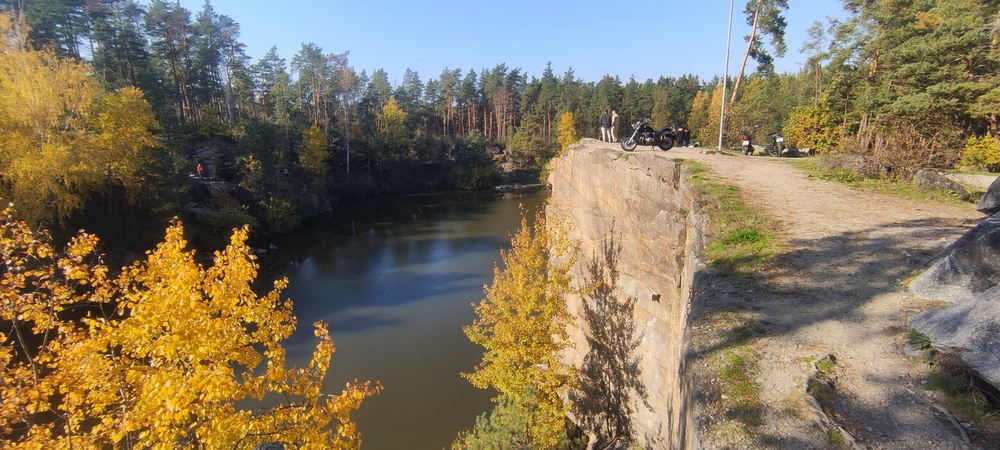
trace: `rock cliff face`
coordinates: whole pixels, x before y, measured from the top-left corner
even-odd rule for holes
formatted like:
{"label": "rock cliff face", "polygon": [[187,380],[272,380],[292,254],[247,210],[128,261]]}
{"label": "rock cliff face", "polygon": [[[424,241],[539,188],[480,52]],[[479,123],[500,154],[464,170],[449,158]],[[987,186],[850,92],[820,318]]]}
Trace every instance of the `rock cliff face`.
{"label": "rock cliff face", "polygon": [[[590,409],[604,412],[585,417],[579,411],[573,419],[579,423],[588,423],[595,439],[617,434],[613,431],[600,432],[600,428],[630,431],[637,444],[650,448],[691,448],[695,439],[688,413],[690,395],[685,375],[685,359],[687,319],[696,270],[701,263],[702,238],[706,223],[699,211],[694,191],[684,173],[684,166],[659,152],[624,153],[588,146],[586,139],[555,160],[549,182],[553,190],[548,211],[551,223],[566,223],[572,236],[580,245],[579,261],[574,270],[575,285],[582,286],[595,277],[587,265],[599,259],[610,238],[621,248],[617,264],[618,280],[603,280],[615,286],[613,295],[584,294],[570,300],[570,311],[577,318],[571,333],[575,346],[566,357],[580,368],[594,361],[611,361],[586,372],[594,379],[586,385],[604,385],[612,395],[627,395],[623,408],[608,413],[608,406]],[[607,302],[606,306],[625,308],[625,317],[598,317],[590,324],[613,322],[612,333],[617,330],[618,336],[600,338],[588,325],[587,314],[593,315],[598,305],[594,302]],[[594,343],[603,339],[611,343],[611,357],[594,358],[601,346]],[[584,394],[585,403],[603,401]]]}

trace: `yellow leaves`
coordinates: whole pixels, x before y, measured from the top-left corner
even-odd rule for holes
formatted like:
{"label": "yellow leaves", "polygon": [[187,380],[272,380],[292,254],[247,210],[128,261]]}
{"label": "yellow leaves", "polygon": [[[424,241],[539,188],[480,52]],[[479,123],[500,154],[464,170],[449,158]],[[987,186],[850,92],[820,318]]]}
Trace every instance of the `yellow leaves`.
{"label": "yellow leaves", "polygon": [[381,131],[389,135],[398,134],[403,131],[407,118],[407,114],[402,108],[394,97],[391,97],[387,103],[383,106],[381,114],[382,122],[382,127]]}
{"label": "yellow leaves", "polygon": [[[329,395],[321,389],[335,348],[324,323],[316,323],[317,349],[308,368],[286,369],[283,342],[295,329],[290,302],[280,300],[280,291],[288,282],[280,279],[272,291],[260,297],[250,289],[258,270],[246,244],[247,229],[236,231],[229,247],[216,253],[213,267],[204,268],[195,262],[193,252],[187,250],[179,222],[168,228],[165,239],[141,262],[123,269],[121,277],[107,279],[108,270],[93,253],[97,238],[82,233],[61,254],[53,252],[47,236],[35,234],[27,224],[13,221],[9,211],[3,211],[4,222],[0,224],[0,251],[7,267],[0,290],[4,317],[28,337],[6,341],[0,349],[0,430],[28,430],[23,434],[0,433],[0,447],[54,448],[66,446],[70,434],[78,447],[221,448],[253,447],[257,435],[294,446],[320,448],[356,448],[360,442],[349,414],[367,397],[378,393],[379,384],[350,384],[339,395]],[[118,315],[67,321],[56,314],[58,305],[118,305]],[[284,403],[262,411],[237,409],[238,402],[266,397],[284,399]],[[254,370],[264,362],[267,370]]]}
{"label": "yellow leaves", "polygon": [[[125,88],[117,93],[101,94],[99,84],[90,78],[91,69],[84,64],[68,59],[59,59],[52,50],[33,50],[25,46],[22,26],[17,32],[11,31],[0,42],[0,136],[0,174],[7,182],[3,196],[15,201],[23,214],[33,221],[63,219],[79,209],[91,194],[106,188],[109,175],[122,184],[133,197],[142,186],[142,170],[150,158],[144,151],[156,144],[150,130],[157,127],[151,108],[138,88]],[[12,30],[9,14],[0,14],[0,28]]]}
{"label": "yellow leaves", "polygon": [[529,225],[527,215],[523,216],[520,230],[511,239],[512,249],[500,252],[504,268],[495,267],[493,283],[486,288],[486,298],[475,306],[476,320],[463,329],[471,341],[485,347],[483,359],[472,374],[462,374],[474,385],[481,388],[492,387],[521,405],[525,403],[524,394],[529,391],[537,400],[537,409],[529,412],[532,416],[529,434],[538,440],[537,445],[550,448],[557,442],[568,406],[561,399],[558,390],[573,385],[573,369],[559,360],[558,354],[569,346],[567,326],[571,322],[564,298],[570,291],[568,271],[574,262],[573,251],[556,228],[548,229],[543,212],[535,215],[534,226]]}
{"label": "yellow leaves", "polygon": [[558,136],[557,140],[561,147],[561,149],[564,153],[568,147],[579,140],[579,136],[576,127],[576,121],[574,113],[571,111],[565,111],[560,117],[558,128]]}
{"label": "yellow leaves", "polygon": [[303,133],[303,150],[299,156],[299,164],[306,172],[316,177],[322,177],[328,169],[326,161],[329,155],[326,133],[315,124],[314,124]]}

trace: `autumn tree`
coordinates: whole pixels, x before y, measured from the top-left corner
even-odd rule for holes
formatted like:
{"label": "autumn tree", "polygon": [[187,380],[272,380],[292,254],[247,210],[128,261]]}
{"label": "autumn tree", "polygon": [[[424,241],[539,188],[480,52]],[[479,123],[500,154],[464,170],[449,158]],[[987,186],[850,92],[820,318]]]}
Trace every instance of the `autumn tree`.
{"label": "autumn tree", "polygon": [[572,111],[565,111],[560,117],[558,128],[558,141],[561,147],[561,151],[565,152],[568,146],[580,140],[577,130],[575,117]]}
{"label": "autumn tree", "polygon": [[832,116],[825,103],[818,103],[813,105],[798,108],[791,113],[785,128],[786,138],[800,148],[810,148],[822,152],[830,150],[838,144],[841,137],[840,129],[832,120]]}
{"label": "autumn tree", "polygon": [[408,114],[401,106],[395,97],[390,97],[388,101],[382,108],[380,116],[382,126],[380,130],[383,141],[395,154],[399,154],[399,147],[404,146],[406,141],[405,133]]}
{"label": "autumn tree", "polygon": [[314,124],[303,133],[303,139],[302,150],[299,155],[299,165],[321,186],[321,182],[328,169],[327,159],[331,156],[328,148],[327,137],[326,133],[318,126]]}
{"label": "autumn tree", "polygon": [[0,175],[3,179],[3,196],[16,203],[31,222],[62,220],[83,208],[86,201],[96,193],[106,191],[111,184],[124,186],[131,200],[143,189],[150,155],[149,149],[156,145],[151,133],[158,125],[141,91],[135,88],[123,88],[118,92],[102,94],[96,82],[89,77],[90,67],[73,61],[59,58],[49,50],[36,51],[26,47],[23,28],[15,28],[8,16],[0,17],[0,35],[5,37],[0,43],[0,131],[5,136],[0,145]]}
{"label": "autumn tree", "polygon": [[496,389],[503,399],[496,402],[510,401],[522,414],[528,415],[525,428],[514,431],[533,448],[554,448],[565,436],[565,420],[569,406],[560,395],[575,384],[574,370],[560,359],[560,353],[569,346],[567,325],[571,322],[564,297],[571,292],[568,271],[574,262],[569,244],[557,229],[547,227],[544,213],[539,211],[530,225],[526,215],[522,216],[521,228],[512,238],[512,248],[501,252],[503,267],[495,266],[493,283],[485,289],[487,295],[475,307],[476,319],[463,329],[471,341],[486,348],[483,357],[474,372],[463,374],[475,387]]}
{"label": "autumn tree", "polygon": [[291,335],[296,323],[290,302],[280,297],[287,280],[278,280],[270,292],[258,296],[251,287],[259,269],[246,243],[247,229],[236,230],[226,248],[215,253],[213,266],[206,268],[196,262],[194,252],[187,249],[180,223],[170,226],[163,241],[142,260],[122,269],[116,277],[95,252],[98,239],[83,232],[73,239],[65,252],[57,252],[48,236],[13,218],[9,208],[0,213],[0,251],[4,260],[1,322],[11,330],[0,346],[0,446],[24,448],[249,448],[264,442],[280,442],[298,448],[360,448],[360,437],[349,414],[380,389],[378,383],[350,382],[340,394],[326,394],[322,388],[334,348],[324,322],[314,324],[318,345],[307,368],[286,368],[283,341]]}

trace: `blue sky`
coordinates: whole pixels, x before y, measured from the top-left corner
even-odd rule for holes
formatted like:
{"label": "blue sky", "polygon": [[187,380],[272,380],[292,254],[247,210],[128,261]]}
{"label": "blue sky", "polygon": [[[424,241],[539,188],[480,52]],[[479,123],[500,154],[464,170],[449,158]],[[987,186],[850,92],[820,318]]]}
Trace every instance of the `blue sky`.
{"label": "blue sky", "polygon": [[[724,72],[729,0],[583,1],[508,0],[488,2],[469,0],[426,0],[422,1],[382,0],[285,0],[211,0],[217,14],[229,16],[239,23],[248,54],[256,61],[274,45],[287,62],[305,43],[312,42],[328,53],[349,52],[349,64],[358,71],[384,69],[393,83],[398,84],[407,68],[417,71],[422,81],[439,77],[444,68],[481,71],[503,63],[509,68],[519,68],[530,77],[539,77],[548,62],[559,77],[571,68],[578,79],[597,82],[605,75],[618,76],[624,82],[634,75],[637,81],[693,74],[707,80]],[[847,17],[840,0],[788,0],[786,40],[789,52],[774,64],[779,72],[797,72],[807,57],[798,52],[813,21]],[[750,32],[742,13],[746,0],[735,0],[729,70],[735,74],[746,47],[743,37]],[[205,0],[181,0],[180,4],[192,12],[192,20],[201,9]]]}

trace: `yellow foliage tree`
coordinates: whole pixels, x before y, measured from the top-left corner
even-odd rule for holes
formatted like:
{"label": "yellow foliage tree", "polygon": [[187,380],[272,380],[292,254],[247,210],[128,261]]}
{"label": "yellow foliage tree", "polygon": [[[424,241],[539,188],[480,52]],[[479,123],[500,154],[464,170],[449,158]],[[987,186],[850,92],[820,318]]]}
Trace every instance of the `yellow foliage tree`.
{"label": "yellow foliage tree", "polygon": [[564,298],[570,291],[569,269],[575,261],[569,244],[556,229],[547,229],[544,213],[538,212],[531,227],[525,214],[522,218],[521,228],[512,238],[512,249],[500,252],[504,268],[495,267],[493,283],[485,289],[486,297],[475,306],[477,318],[463,330],[471,341],[485,348],[483,358],[473,373],[462,374],[476,387],[495,389],[516,405],[523,405],[529,418],[525,422],[528,429],[522,430],[534,448],[554,448],[565,436],[565,420],[569,406],[560,395],[563,390],[574,386],[575,380],[573,368],[560,361],[560,353],[569,347],[567,326],[571,321]]}
{"label": "yellow foliage tree", "polygon": [[[723,101],[725,101],[723,93],[723,87],[721,82],[712,92],[708,100],[707,112],[704,123],[701,129],[696,132],[700,138],[705,140],[704,144],[710,147],[718,144],[718,136],[720,125],[720,115]],[[726,134],[732,129],[731,120],[727,120]],[[727,119],[731,116],[731,112],[727,112]],[[727,111],[730,111],[731,105],[727,105]]]}
{"label": "yellow foliage tree", "polygon": [[[711,101],[710,94],[700,89],[696,94],[692,102],[692,109],[688,120],[689,128],[695,138],[703,141],[703,145],[711,145],[707,137],[712,134],[706,128],[708,121],[710,101]],[[716,136],[718,131],[716,128]]]}
{"label": "yellow foliage tree", "polygon": [[306,172],[315,178],[321,179],[326,173],[328,169],[327,160],[330,155],[327,142],[327,135],[318,125],[314,124],[303,133],[303,150],[299,155],[299,164]]}
{"label": "yellow foliage tree", "polygon": [[81,208],[90,195],[106,188],[109,176],[125,184],[127,191],[133,194],[141,187],[141,169],[146,163],[142,151],[154,145],[150,129],[157,127],[151,109],[137,88],[127,88],[118,93],[102,96],[98,84],[89,77],[90,67],[76,61],[58,58],[52,50],[33,50],[27,45],[25,27],[15,27],[9,15],[0,13],[0,136],[0,177],[4,179],[2,195],[17,204],[22,214],[33,222],[64,219]]}
{"label": "yellow foliage tree", "polygon": [[841,136],[839,127],[834,122],[829,110],[824,101],[816,104],[795,109],[790,115],[784,131],[787,139],[800,148],[810,148],[822,152],[830,150],[838,144]]}
{"label": "yellow foliage tree", "polygon": [[576,127],[576,121],[574,113],[570,111],[565,111],[560,117],[558,128],[558,135],[557,139],[561,147],[561,151],[565,152],[568,147],[580,139]]}
{"label": "yellow foliage tree", "polygon": [[[325,324],[317,321],[314,332],[320,341],[307,368],[286,369],[283,342],[296,327],[290,303],[279,298],[286,280],[276,282],[273,290],[259,297],[250,289],[258,268],[246,244],[247,228],[234,232],[229,247],[215,253],[214,265],[206,269],[195,262],[193,251],[186,250],[180,223],[168,228],[165,240],[143,260],[123,269],[114,279],[95,253],[97,238],[81,232],[62,254],[53,249],[49,237],[12,218],[10,210],[4,210],[0,227],[0,250],[6,264],[2,282],[0,319],[15,332],[0,348],[0,447],[18,448],[250,448],[262,442],[281,442],[296,448],[351,449],[360,447],[360,439],[349,413],[381,388],[379,384],[351,382],[340,394],[328,395],[321,390],[334,348]],[[279,405],[255,411],[247,408],[266,399]]]}
{"label": "yellow foliage tree", "polygon": [[381,131],[387,144],[393,147],[405,144],[406,131],[405,128],[408,115],[399,104],[393,96],[382,108],[381,115]]}
{"label": "yellow foliage tree", "polygon": [[147,150],[159,144],[151,132],[159,127],[151,106],[145,99],[142,91],[135,87],[125,87],[117,92],[104,94],[97,103],[96,112],[90,118],[92,123],[90,128],[96,131],[95,136],[96,141],[91,149],[92,163],[96,169],[106,168],[109,174],[122,184],[131,200],[146,187],[147,175],[143,172],[149,167],[153,155]]}

